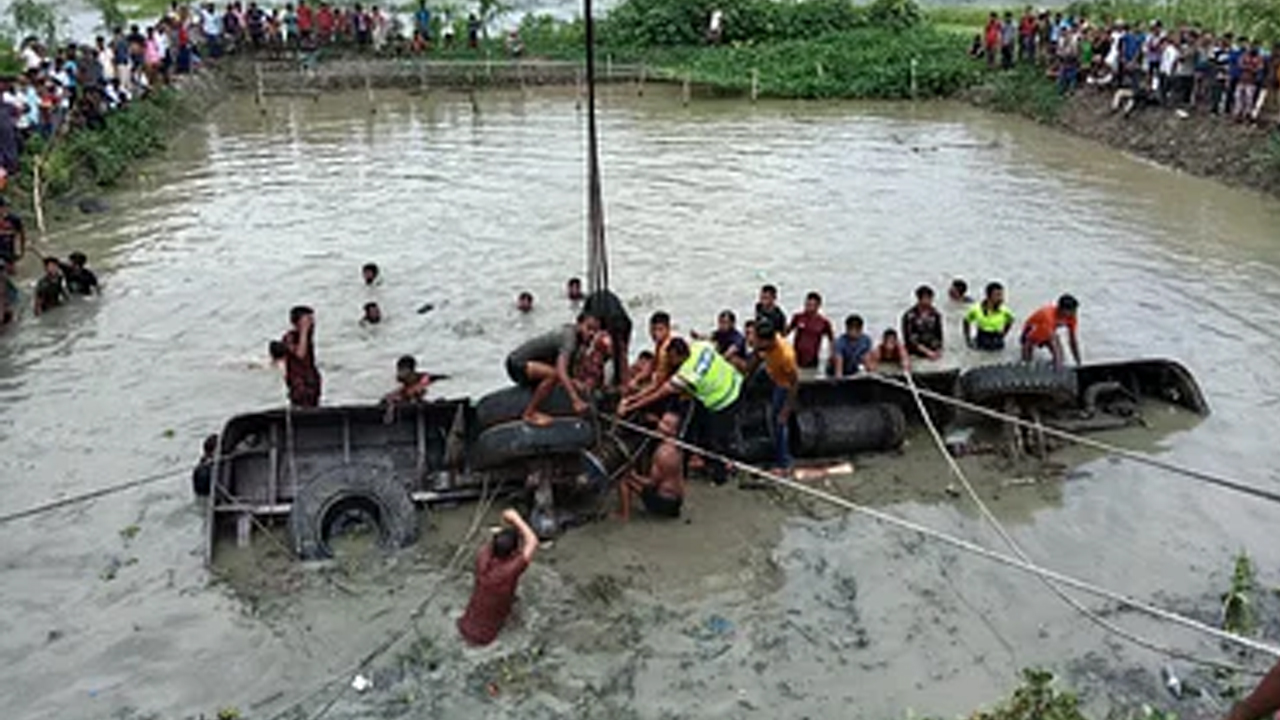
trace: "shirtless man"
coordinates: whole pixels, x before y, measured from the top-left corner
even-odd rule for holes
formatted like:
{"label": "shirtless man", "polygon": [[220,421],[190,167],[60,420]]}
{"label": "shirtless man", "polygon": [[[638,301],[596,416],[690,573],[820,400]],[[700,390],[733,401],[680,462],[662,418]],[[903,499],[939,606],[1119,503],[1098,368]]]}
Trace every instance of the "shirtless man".
{"label": "shirtless man", "polygon": [[599,321],[593,316],[581,312],[575,325],[565,325],[562,329],[543,334],[525,342],[510,354],[506,361],[508,375],[516,384],[534,388],[532,395],[522,415],[523,421],[538,426],[550,425],[552,418],[540,410],[540,406],[551,394],[557,385],[564,387],[577,414],[584,414],[589,409],[570,373],[579,352],[591,342],[599,330]]}
{"label": "shirtless man", "polygon": [[634,472],[619,485],[620,519],[625,522],[629,520],[632,494],[638,496],[648,514],[669,518],[679,518],[685,490],[682,452],[673,441],[680,429],[680,416],[674,412],[666,412],[658,423],[658,431],[665,438],[652,455],[650,472],[646,475]]}

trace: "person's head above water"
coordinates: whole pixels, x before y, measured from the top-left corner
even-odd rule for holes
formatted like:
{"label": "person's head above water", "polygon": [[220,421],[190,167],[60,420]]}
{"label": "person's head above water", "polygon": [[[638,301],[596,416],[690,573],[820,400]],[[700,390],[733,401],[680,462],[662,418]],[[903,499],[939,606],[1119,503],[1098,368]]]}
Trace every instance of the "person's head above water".
{"label": "person's head above water", "polygon": [[268,345],[269,356],[273,362],[278,362],[286,359],[288,352],[288,347],[282,342],[278,340],[271,340]]}
{"label": "person's head above water", "polygon": [[652,314],[650,318],[650,336],[656,346],[664,342],[670,335],[670,328],[671,322],[670,315],[663,311],[657,311]]}
{"label": "person's head above water", "polygon": [[216,434],[210,434],[205,439],[202,446],[202,453],[205,458],[212,458],[216,452],[219,436]]}
{"label": "person's head above water", "polygon": [[583,312],[578,314],[576,321],[577,330],[581,336],[592,336],[600,330],[600,321],[596,316]]}
{"label": "person's head above water", "polygon": [[492,542],[492,553],[496,558],[504,559],[512,556],[519,547],[519,537],[515,529],[510,527],[505,527],[494,535]]}
{"label": "person's head above water", "polygon": [[580,279],[575,277],[568,280],[566,286],[566,295],[568,299],[575,301],[583,299],[582,284]]}
{"label": "person's head above water", "polygon": [[864,320],[859,314],[850,314],[845,319],[845,325],[846,333],[854,337],[861,335],[864,327]]}
{"label": "person's head above water", "polygon": [[314,310],[308,306],[299,305],[291,308],[289,317],[292,325],[297,326],[304,317],[310,317],[314,318]]}
{"label": "person's head above water", "polygon": [[809,292],[806,297],[804,308],[806,313],[814,314],[820,310],[822,303],[822,298],[820,294],[816,292]]}
{"label": "person's head above water", "polygon": [[1004,303],[1004,288],[1002,284],[998,282],[989,282],[985,288],[985,299],[988,305],[994,307],[998,307]]}
{"label": "person's head above water", "polygon": [[897,330],[888,327],[882,334],[881,344],[884,348],[892,350],[898,346],[899,339]]}
{"label": "person's head above water", "polygon": [[376,302],[369,302],[364,305],[364,313],[363,320],[370,324],[377,324],[381,322],[382,316],[380,308]]}
{"label": "person's head above water", "polygon": [[403,383],[411,382],[416,380],[417,373],[416,368],[416,359],[411,355],[404,355],[398,359],[396,366],[396,374],[397,380]]}
{"label": "person's head above water", "polygon": [[965,299],[968,291],[968,285],[966,281],[961,278],[955,278],[952,281],[948,291],[949,298],[954,301],[961,301]]}
{"label": "person's head above water", "polygon": [[1078,300],[1072,294],[1063,294],[1058,300],[1056,306],[1058,314],[1067,317],[1073,317],[1077,314],[1079,306]]}
{"label": "person's head above water", "polygon": [[761,287],[759,294],[759,304],[766,308],[771,308],[776,302],[778,294],[778,289],[773,284],[767,284]]}
{"label": "person's head above water", "polygon": [[61,275],[61,264],[58,258],[51,256],[44,258],[43,262],[46,273],[49,277],[55,277]]}
{"label": "person's head above water", "polygon": [[717,319],[718,330],[722,332],[728,332],[733,330],[736,324],[736,316],[734,312],[726,309],[720,312]]}
{"label": "person's head above water", "polygon": [[534,299],[533,294],[527,291],[519,293],[517,300],[517,308],[520,312],[525,313],[532,312],[534,305]]}
{"label": "person's head above water", "polygon": [[87,256],[81,252],[77,251],[69,254],[68,258],[71,265],[77,268],[83,269],[87,263]]}
{"label": "person's head above water", "polygon": [[366,285],[372,285],[378,280],[380,273],[378,265],[371,262],[363,265],[361,271],[363,279]]}
{"label": "person's head above water", "polygon": [[678,367],[690,356],[690,350],[687,343],[681,338],[676,337],[670,340],[667,346],[666,352],[672,368]]}
{"label": "person's head above water", "polygon": [[777,340],[777,331],[771,321],[766,319],[761,319],[756,322],[755,329],[755,348],[762,350],[768,350],[772,348]]}
{"label": "person's head above water", "polygon": [[918,307],[928,307],[932,306],[935,295],[933,289],[927,285],[920,285],[915,292]]}

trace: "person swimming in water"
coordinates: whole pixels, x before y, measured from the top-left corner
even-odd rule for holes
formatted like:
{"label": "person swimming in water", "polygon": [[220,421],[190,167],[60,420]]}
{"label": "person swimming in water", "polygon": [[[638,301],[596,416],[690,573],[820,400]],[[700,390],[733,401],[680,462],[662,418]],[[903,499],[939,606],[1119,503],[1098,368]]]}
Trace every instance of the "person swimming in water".
{"label": "person swimming in water", "polygon": [[385,401],[389,403],[404,402],[417,402],[425,398],[427,391],[433,380],[427,372],[418,372],[415,358],[410,355],[404,355],[397,361],[396,370],[396,379],[399,384],[397,388],[384,397]]}
{"label": "person swimming in water", "polygon": [[364,313],[360,323],[363,325],[375,325],[380,324],[383,318],[379,305],[375,302],[369,302],[365,304],[363,309]]}
{"label": "person swimming in water", "polygon": [[362,277],[366,286],[372,286],[378,283],[380,276],[380,271],[377,264],[370,262],[362,265]]}
{"label": "person swimming in water", "polygon": [[517,309],[520,313],[525,314],[532,312],[534,308],[534,296],[529,291],[523,291],[518,295],[516,305]]}

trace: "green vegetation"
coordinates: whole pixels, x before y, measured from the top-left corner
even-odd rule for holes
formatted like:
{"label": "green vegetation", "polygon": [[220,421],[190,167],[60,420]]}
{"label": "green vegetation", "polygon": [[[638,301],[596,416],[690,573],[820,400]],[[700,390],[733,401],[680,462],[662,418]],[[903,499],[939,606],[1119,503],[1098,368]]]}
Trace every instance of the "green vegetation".
{"label": "green vegetation", "polygon": [[[1269,135],[1265,145],[1259,150],[1254,159],[1260,170],[1273,182],[1280,183],[1280,130],[1273,130]],[[1280,588],[1276,588],[1275,592],[1280,595]]]}
{"label": "green vegetation", "polygon": [[22,170],[18,185],[29,193],[34,183],[34,168],[38,162],[42,169],[43,190],[46,197],[61,195],[87,185],[108,186],[119,180],[133,162],[164,148],[169,134],[184,114],[178,91],[163,87],[123,110],[107,115],[104,128],[97,130],[74,130],[47,143],[37,139],[27,143],[20,163]]}
{"label": "green vegetation", "polygon": [[[969,716],[969,720],[1090,720],[1081,709],[1078,697],[1072,692],[1057,688],[1055,676],[1050,672],[1040,669],[1025,669],[1022,674],[1022,682],[1007,698],[999,702],[989,710],[979,710]],[[1145,705],[1134,711],[1113,711],[1107,715],[1107,720],[1178,720],[1176,714]]]}
{"label": "green vegetation", "polygon": [[1249,635],[1257,627],[1250,596],[1256,587],[1256,574],[1250,557],[1242,551],[1235,559],[1232,578],[1231,587],[1223,596],[1223,629],[1239,635]]}
{"label": "green vegetation", "polygon": [[1042,122],[1052,122],[1057,118],[1065,101],[1054,84],[1046,79],[1041,68],[1018,66],[1014,70],[993,74],[988,85],[988,92],[979,98],[980,103],[1000,112],[1026,115]]}

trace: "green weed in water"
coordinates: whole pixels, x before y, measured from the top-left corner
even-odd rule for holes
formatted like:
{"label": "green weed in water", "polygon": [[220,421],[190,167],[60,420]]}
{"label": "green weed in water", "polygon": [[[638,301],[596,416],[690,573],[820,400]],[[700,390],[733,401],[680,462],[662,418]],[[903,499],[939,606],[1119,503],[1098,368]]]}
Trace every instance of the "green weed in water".
{"label": "green weed in water", "polygon": [[1251,634],[1256,626],[1250,595],[1256,587],[1256,574],[1250,557],[1242,551],[1235,559],[1231,587],[1223,597],[1223,628],[1229,632],[1241,635]]}

